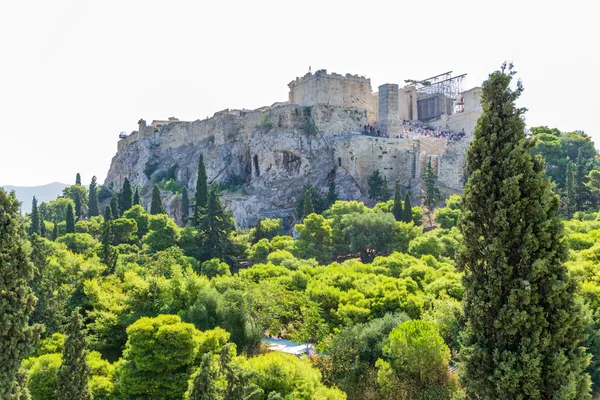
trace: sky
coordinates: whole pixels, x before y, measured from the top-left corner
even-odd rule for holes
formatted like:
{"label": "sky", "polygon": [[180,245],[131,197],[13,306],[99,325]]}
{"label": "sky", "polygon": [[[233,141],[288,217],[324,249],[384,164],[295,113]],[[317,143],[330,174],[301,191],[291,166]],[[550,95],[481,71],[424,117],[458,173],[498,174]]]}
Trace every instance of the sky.
{"label": "sky", "polygon": [[175,116],[181,120],[202,119],[226,108],[256,108],[288,99],[288,82],[308,72],[308,68],[363,75],[371,79],[373,90],[383,83],[404,83],[404,79],[422,79],[448,71],[467,74],[467,88],[479,85],[506,60],[513,62],[525,89],[519,104],[529,109],[526,118],[528,126],[548,125],[566,131],[583,130],[600,144],[599,100],[600,82],[594,75],[600,68],[596,5],[591,1],[436,1],[312,1],[201,1],[105,0],[100,2],[83,0],[1,1],[0,7],[0,185],[32,186],[55,182],[74,183],[77,171],[85,184],[95,175],[103,182],[117,148],[118,132],[136,130],[139,118],[149,121]]}

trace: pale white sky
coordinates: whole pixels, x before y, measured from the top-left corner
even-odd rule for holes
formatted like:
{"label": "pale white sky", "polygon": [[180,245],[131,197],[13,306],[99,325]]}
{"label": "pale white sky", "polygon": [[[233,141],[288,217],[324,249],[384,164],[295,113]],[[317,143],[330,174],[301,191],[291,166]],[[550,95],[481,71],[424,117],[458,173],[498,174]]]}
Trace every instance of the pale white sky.
{"label": "pale white sky", "polygon": [[118,132],[136,130],[138,119],[164,119],[173,115],[183,120],[201,119],[225,108],[255,108],[287,99],[287,82],[306,73],[309,66],[331,72],[361,74],[371,78],[373,88],[388,82],[403,84],[404,79],[421,79],[444,72],[468,73],[467,87],[478,85],[505,60],[513,60],[526,89],[521,104],[529,108],[527,119],[529,126],[547,125],[566,130],[584,129],[600,144],[599,102],[600,84],[595,74],[600,69],[598,11],[593,1],[500,1],[349,1],[192,1],[108,0],[97,2],[82,0],[1,1],[0,7],[0,185],[38,185],[56,181],[71,183],[79,171],[86,185],[94,174],[103,182],[117,145]]}

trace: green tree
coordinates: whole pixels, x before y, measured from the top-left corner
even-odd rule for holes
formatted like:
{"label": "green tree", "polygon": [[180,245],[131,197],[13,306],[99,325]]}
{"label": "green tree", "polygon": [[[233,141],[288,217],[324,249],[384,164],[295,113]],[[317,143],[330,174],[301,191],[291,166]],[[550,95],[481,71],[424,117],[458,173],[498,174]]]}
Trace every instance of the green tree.
{"label": "green tree", "polygon": [[81,177],[79,173],[77,173],[76,176],[76,183],[74,184],[78,185],[81,185]]}
{"label": "green tree", "polygon": [[81,184],[76,184],[63,189],[63,195],[67,198],[73,200],[74,206],[74,214],[76,219],[83,215],[87,212],[88,200],[88,192]]}
{"label": "green tree", "polygon": [[583,149],[579,149],[577,158],[575,171],[573,177],[573,188],[574,196],[573,211],[584,211],[588,205],[590,198],[589,189],[587,185],[588,181],[587,170],[584,157],[583,156]]}
{"label": "green tree", "polygon": [[89,187],[88,213],[89,218],[100,215],[100,210],[98,201],[97,180],[96,176],[93,176]]}
{"label": "green tree", "polygon": [[122,214],[123,213],[131,208],[133,204],[133,195],[131,185],[128,179],[126,177],[123,183],[122,188],[119,194],[119,208]]}
{"label": "green tree", "polygon": [[228,257],[233,245],[230,235],[235,231],[234,221],[230,212],[225,210],[218,196],[218,184],[214,183],[210,188],[208,202],[205,210],[205,214],[201,215],[197,224],[199,232],[200,242],[200,252],[202,260],[208,260],[214,258],[218,258],[224,260]]}
{"label": "green tree", "polygon": [[432,225],[432,218],[433,210],[436,205],[442,198],[437,182],[438,177],[436,171],[432,167],[431,163],[431,159],[429,159],[427,165],[426,171],[423,178],[425,187],[425,192],[423,198],[423,203],[427,208],[429,218],[430,226]]}
{"label": "green tree", "polygon": [[410,194],[408,191],[405,195],[404,206],[402,221],[408,223],[413,221],[413,217],[412,208],[410,200]]}
{"label": "green tree", "polygon": [[313,213],[314,213],[313,196],[313,192],[314,190],[312,186],[308,186],[310,187],[305,191],[305,194],[303,200],[303,209],[302,216],[305,217]]}
{"label": "green tree", "polygon": [[576,197],[574,185],[574,178],[572,170],[572,164],[567,158],[566,180],[565,199],[565,203],[564,210],[567,218],[572,218],[576,201],[575,197]]}
{"label": "green tree", "polygon": [[594,196],[594,200],[597,204],[600,198],[600,171],[598,170],[591,170],[588,175],[587,179],[588,181],[587,186]]}
{"label": "green tree", "polygon": [[202,358],[201,364],[196,374],[192,376],[191,384],[188,390],[186,399],[191,400],[219,400],[223,399],[223,388],[220,387],[219,382],[221,379],[221,375],[217,365],[216,365],[212,351],[203,355]]}
{"label": "green tree", "polygon": [[197,177],[196,189],[195,194],[195,213],[202,213],[204,208],[207,207],[208,200],[209,196],[209,192],[207,176],[203,155],[204,154],[200,153],[198,166]]}
{"label": "green tree", "polygon": [[298,233],[298,238],[294,243],[294,252],[297,257],[307,259],[314,258],[321,263],[326,264],[331,262],[333,252],[332,245],[332,228],[324,217],[318,214],[313,213],[305,217],[302,224],[297,224],[296,229]]}
{"label": "green tree", "polygon": [[483,86],[482,102],[483,112],[478,121],[467,157],[467,168],[471,177],[464,190],[460,226],[463,239],[457,262],[458,268],[464,272],[464,310],[466,322],[460,356],[462,361],[459,370],[468,398],[493,399],[501,398],[578,399],[589,398],[590,377],[584,372],[590,360],[582,344],[586,322],[576,294],[577,285],[563,264],[567,257],[567,250],[562,239],[562,223],[556,215],[559,203],[545,175],[543,159],[530,153],[532,141],[525,136],[524,109],[514,106],[523,86],[518,82],[515,89],[509,88],[514,74],[511,65],[491,74]]}
{"label": "green tree", "polygon": [[40,225],[40,215],[38,209],[37,203],[37,198],[34,196],[32,200],[31,223],[31,224],[29,228],[29,234],[31,235],[36,234],[40,234],[41,230]]}
{"label": "green tree", "polygon": [[29,319],[37,302],[29,283],[33,277],[33,266],[29,259],[26,244],[24,240],[24,229],[20,221],[20,204],[13,193],[8,194],[0,187],[0,278],[0,332],[0,385],[0,398],[8,398],[17,382],[17,375],[23,358],[30,350],[40,331],[39,325],[29,326]]}
{"label": "green tree", "polygon": [[56,394],[58,400],[91,400],[92,396],[88,387],[88,381],[90,377],[90,369],[87,363],[86,358],[88,354],[87,341],[83,319],[78,309],[75,309],[72,313],[68,324],[66,328],[66,337],[62,353],[62,363],[57,372],[57,387]]}
{"label": "green tree", "polygon": [[331,180],[328,187],[328,191],[326,199],[327,207],[328,208],[332,205],[337,201],[339,197],[337,192],[335,180],[331,178]]}
{"label": "green tree", "polygon": [[120,217],[121,213],[120,209],[119,208],[119,197],[117,192],[114,192],[111,198],[110,205],[110,206],[112,214],[112,218],[110,219],[116,219]]}
{"label": "green tree", "polygon": [[402,221],[403,219],[403,215],[404,213],[402,205],[402,198],[400,188],[400,184],[399,180],[396,180],[395,184],[394,199],[392,210],[392,212],[396,221]]}
{"label": "green tree", "polygon": [[187,188],[184,186],[182,190],[181,211],[182,221],[184,225],[186,225],[188,221],[189,217],[189,200],[188,195]]}
{"label": "green tree", "polygon": [[135,192],[133,198],[133,205],[141,205],[139,190],[140,189],[136,186]]}
{"label": "green tree", "polygon": [[118,255],[117,251],[111,246],[114,240],[113,217],[110,206],[106,206],[104,214],[104,221],[102,226],[101,239],[101,250],[100,257],[102,261],[107,267],[107,272],[112,273],[116,267]]}
{"label": "green tree", "polygon": [[45,237],[47,236],[47,231],[45,222],[42,217],[41,219],[40,217],[40,236]]}
{"label": "green tree", "polygon": [[53,224],[52,239],[53,241],[57,239],[59,237],[58,226],[58,221],[54,221]]}
{"label": "green tree", "polygon": [[390,194],[388,185],[386,177],[381,175],[379,169],[376,169],[368,178],[368,195],[369,199],[379,202],[386,201],[390,199]]}
{"label": "green tree", "polygon": [[75,233],[75,221],[73,213],[73,207],[69,204],[67,208],[66,223],[66,233]]}
{"label": "green tree", "polygon": [[448,369],[450,357],[450,350],[438,332],[438,328],[432,323],[419,320],[411,320],[401,324],[393,330],[389,335],[388,343],[383,347],[384,354],[389,361],[380,359],[377,363],[378,369],[378,381],[385,398],[426,399],[445,399],[450,400],[457,387]]}
{"label": "green tree", "polygon": [[165,210],[163,206],[159,187],[155,184],[153,188],[152,195],[152,199],[151,203],[150,214],[154,215],[159,214],[166,214]]}

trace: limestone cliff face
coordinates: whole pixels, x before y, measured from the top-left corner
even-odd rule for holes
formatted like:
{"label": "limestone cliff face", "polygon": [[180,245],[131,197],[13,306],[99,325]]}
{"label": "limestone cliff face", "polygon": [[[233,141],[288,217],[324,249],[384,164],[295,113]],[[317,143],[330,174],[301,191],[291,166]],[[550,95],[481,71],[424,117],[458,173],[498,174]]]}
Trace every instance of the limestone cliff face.
{"label": "limestone cliff face", "polygon": [[[126,177],[136,186],[142,187],[142,204],[148,208],[153,184],[172,177],[180,184],[187,186],[191,200],[194,194],[199,154],[203,153],[209,182],[218,181],[226,190],[221,199],[233,213],[239,227],[246,228],[254,225],[258,217],[293,217],[294,202],[309,184],[325,193],[330,180],[335,179],[341,199],[366,199],[367,177],[377,168],[387,177],[391,187],[397,178],[414,196],[418,194],[421,172],[430,158],[438,169],[441,184],[449,190],[459,190],[462,184],[462,166],[468,140],[450,143],[442,139],[415,139],[379,138],[360,135],[363,125],[367,124],[367,110],[321,105],[310,107],[295,105],[283,105],[260,111],[222,111],[209,119],[190,122],[173,122],[156,129],[141,122],[139,131],[119,141],[117,154],[113,158],[105,183],[118,191]],[[181,197],[163,190],[163,201],[168,214],[181,222]]]}

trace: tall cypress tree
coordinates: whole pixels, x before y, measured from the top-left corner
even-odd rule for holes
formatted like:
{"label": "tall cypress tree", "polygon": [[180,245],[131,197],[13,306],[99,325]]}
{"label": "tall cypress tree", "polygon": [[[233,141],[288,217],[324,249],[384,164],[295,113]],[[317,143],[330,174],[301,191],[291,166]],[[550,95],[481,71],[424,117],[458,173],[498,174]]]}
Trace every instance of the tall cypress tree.
{"label": "tall cypress tree", "polygon": [[136,187],[133,199],[133,205],[140,205],[141,203],[140,199],[139,190],[137,186]]}
{"label": "tall cypress tree", "polygon": [[410,194],[408,191],[405,195],[404,204],[403,214],[402,221],[408,223],[412,221],[413,221],[412,208],[410,200]]}
{"label": "tall cypress tree", "polygon": [[133,195],[131,185],[128,179],[126,177],[122,186],[121,192],[119,194],[119,208],[122,214],[123,213],[131,208],[133,204]]}
{"label": "tall cypress tree", "polygon": [[328,192],[326,200],[327,206],[328,208],[335,203],[338,199],[338,195],[336,187],[335,180],[331,178],[330,184],[329,182]]}
{"label": "tall cypress tree", "polygon": [[393,205],[392,212],[397,222],[398,221],[402,221],[403,217],[402,197],[401,195],[400,184],[399,180],[396,180],[395,185],[394,197],[394,201]]}
{"label": "tall cypress tree", "polygon": [[313,187],[309,186],[305,193],[303,201],[303,217],[305,217],[315,212],[313,202]]}
{"label": "tall cypress tree", "polygon": [[38,199],[34,196],[32,200],[31,222],[31,224],[29,228],[29,234],[31,235],[36,234],[40,234],[40,217],[37,204],[38,204],[37,200]]}
{"label": "tall cypress tree", "polygon": [[15,392],[14,387],[17,383],[17,375],[23,359],[29,352],[41,329],[38,325],[30,326],[29,320],[35,305],[36,299],[29,284],[33,277],[33,266],[29,259],[26,243],[23,238],[25,233],[20,220],[20,204],[13,193],[8,194],[0,187],[0,350],[0,398],[8,399],[11,394]]}
{"label": "tall cypress tree", "polygon": [[119,207],[119,194],[117,193],[113,193],[110,204],[111,209],[112,213],[112,219],[117,219],[121,216],[121,211]]}
{"label": "tall cypress tree", "polygon": [[40,234],[42,237],[46,237],[47,233],[45,223],[43,219],[40,215]]}
{"label": "tall cypress tree", "polygon": [[567,159],[566,182],[566,186],[565,209],[565,213],[568,219],[572,218],[574,210],[574,206],[576,202],[576,195],[574,185],[574,180],[572,168],[572,163]]}
{"label": "tall cypress tree", "polygon": [[57,372],[56,378],[57,382],[56,396],[58,400],[91,400],[92,397],[88,387],[88,382],[90,375],[90,369],[86,361],[86,357],[89,353],[86,340],[84,321],[77,307],[72,313],[66,329],[66,336],[62,353],[62,363]]}
{"label": "tall cypress tree", "polygon": [[152,199],[151,203],[150,214],[156,215],[157,214],[165,214],[165,210],[163,206],[159,187],[156,185],[154,185],[152,195]]}
{"label": "tall cypress tree", "polygon": [[433,168],[431,164],[431,159],[429,159],[427,163],[427,167],[424,176],[425,193],[423,199],[423,204],[427,207],[430,223],[432,226],[432,218],[433,210],[436,205],[442,198],[439,188],[436,183],[438,178],[436,171]]}
{"label": "tall cypress tree", "polygon": [[510,88],[513,75],[512,66],[492,73],[484,83],[482,99],[483,112],[478,121],[467,157],[469,180],[465,188],[462,201],[462,215],[459,225],[464,239],[457,262],[458,268],[464,272],[464,312],[466,320],[459,370],[468,399],[589,399],[589,376],[584,372],[590,361],[582,344],[586,322],[576,293],[577,285],[563,264],[568,255],[564,242],[562,221],[555,215],[560,204],[546,176],[542,158],[531,154],[532,141],[525,136],[524,109],[517,108],[514,103],[523,90],[520,81],[514,90]]}
{"label": "tall cypress tree", "polygon": [[379,202],[386,201],[390,199],[390,191],[388,185],[387,178],[380,173],[379,169],[377,169],[367,178],[368,184],[368,195],[369,199],[374,200]]}
{"label": "tall cypress tree", "polygon": [[218,184],[214,182],[209,191],[209,196],[205,214],[201,215],[199,222],[199,236],[201,244],[200,251],[203,260],[211,259],[216,257],[224,261],[228,255],[232,247],[232,242],[229,235],[235,230],[233,218],[230,213],[225,210],[218,196]]}
{"label": "tall cypress tree", "polygon": [[79,173],[77,173],[76,176],[76,183],[74,184],[78,185],[81,185],[81,177]]}
{"label": "tall cypress tree", "polygon": [[186,399],[191,400],[221,400],[223,397],[223,389],[220,388],[218,384],[221,374],[215,363],[213,354],[210,352],[203,355],[202,358],[200,367],[198,371],[192,378],[191,384]]}
{"label": "tall cypress tree", "polygon": [[75,225],[74,214],[73,208],[71,204],[68,204],[67,208],[66,217],[66,233],[75,233]]}
{"label": "tall cypress tree", "polygon": [[59,235],[58,230],[58,222],[56,219],[53,223],[52,239],[53,241],[57,239]]}
{"label": "tall cypress tree", "polygon": [[202,213],[202,211],[207,205],[209,194],[208,184],[206,170],[202,153],[199,157],[198,171],[198,175],[196,187],[195,198],[195,209],[197,213]]}
{"label": "tall cypress tree", "polygon": [[89,188],[88,211],[88,217],[92,218],[91,217],[100,215],[100,210],[98,201],[97,186],[97,178],[93,175]]}
{"label": "tall cypress tree", "polygon": [[588,186],[586,184],[588,180],[585,160],[582,155],[582,148],[579,148],[575,171],[573,177],[573,190],[574,194],[573,199],[574,199],[573,208],[574,211],[584,211],[590,198],[590,194]]}
{"label": "tall cypress tree", "polygon": [[186,225],[188,221],[189,217],[189,199],[187,189],[185,186],[182,191],[181,209],[182,221],[184,225]]}
{"label": "tall cypress tree", "polygon": [[107,273],[111,273],[115,270],[117,262],[118,254],[116,250],[112,246],[114,239],[114,231],[112,219],[113,219],[113,214],[110,206],[106,206],[104,214],[104,220],[101,233],[101,243],[102,247],[100,257],[102,261],[107,267]]}

